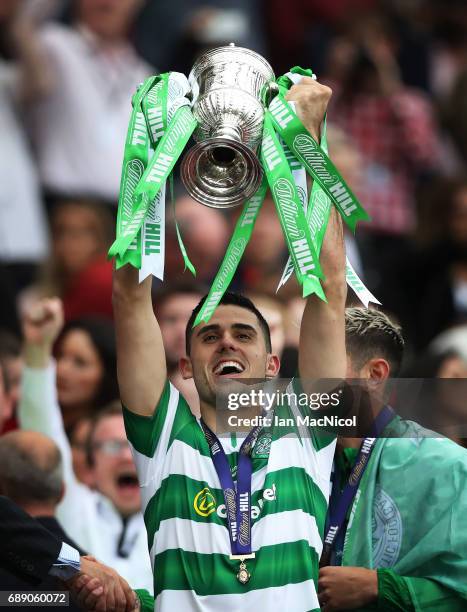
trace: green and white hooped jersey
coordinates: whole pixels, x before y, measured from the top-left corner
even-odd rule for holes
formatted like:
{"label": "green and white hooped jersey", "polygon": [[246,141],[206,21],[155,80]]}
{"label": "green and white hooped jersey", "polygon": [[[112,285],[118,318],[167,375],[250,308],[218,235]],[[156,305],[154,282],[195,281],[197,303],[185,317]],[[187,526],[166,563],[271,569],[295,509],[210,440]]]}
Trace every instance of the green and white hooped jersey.
{"label": "green and white hooped jersey", "polygon": [[[246,585],[236,579],[239,561],[230,560],[230,545],[223,494],[204,434],[198,421],[192,414],[185,400],[168,381],[153,417],[139,416],[124,409],[125,424],[138,472],[142,494],[142,503],[154,576],[155,609],[159,612],[191,611],[210,612],[231,612],[255,610],[306,612],[318,610],[317,583],[322,541],[330,487],[330,476],[336,440],[329,435],[320,437],[313,431],[273,426],[269,453],[267,457],[268,440],[260,435],[252,452],[252,548],[257,557],[246,562],[252,577]],[[242,440],[232,438],[221,440],[235,477],[239,447]],[[302,413],[303,407],[286,405],[275,408],[277,417],[296,417]]]}

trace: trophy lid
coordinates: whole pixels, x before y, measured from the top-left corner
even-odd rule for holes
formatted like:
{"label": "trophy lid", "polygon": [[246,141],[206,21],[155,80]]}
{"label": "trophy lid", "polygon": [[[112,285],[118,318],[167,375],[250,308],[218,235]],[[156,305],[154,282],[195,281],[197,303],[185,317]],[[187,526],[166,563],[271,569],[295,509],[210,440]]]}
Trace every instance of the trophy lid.
{"label": "trophy lid", "polygon": [[275,79],[274,71],[266,59],[256,52],[246,48],[236,46],[234,42],[229,45],[215,48],[204,53],[196,59],[189,76],[189,81],[197,80],[203,72],[214,64],[228,64],[232,62],[238,62],[243,64],[247,64],[262,75],[266,82],[268,82]]}

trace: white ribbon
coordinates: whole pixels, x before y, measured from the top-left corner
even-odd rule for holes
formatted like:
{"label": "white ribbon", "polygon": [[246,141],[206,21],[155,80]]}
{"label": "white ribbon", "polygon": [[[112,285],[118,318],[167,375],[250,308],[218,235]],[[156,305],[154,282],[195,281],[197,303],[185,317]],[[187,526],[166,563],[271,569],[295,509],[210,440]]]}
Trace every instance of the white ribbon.
{"label": "white ribbon", "polygon": [[[163,281],[164,275],[165,253],[165,214],[166,192],[166,182],[164,184],[151,204],[141,230],[142,245],[141,250],[141,268],[139,272],[139,281],[141,282],[151,274]],[[184,74],[176,72],[169,73],[167,108],[167,125],[169,125],[176,111],[182,106],[191,104],[186,95],[190,90],[190,86]],[[158,139],[162,138],[163,133],[162,129]]]}

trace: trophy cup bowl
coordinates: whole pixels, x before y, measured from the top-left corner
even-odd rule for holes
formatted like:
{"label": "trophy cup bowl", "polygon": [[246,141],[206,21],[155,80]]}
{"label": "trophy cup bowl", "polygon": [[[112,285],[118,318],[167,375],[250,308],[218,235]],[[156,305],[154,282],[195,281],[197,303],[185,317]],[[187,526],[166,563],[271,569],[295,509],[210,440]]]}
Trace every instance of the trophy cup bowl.
{"label": "trophy cup bowl", "polygon": [[261,140],[264,115],[262,96],[268,100],[276,88],[273,70],[266,60],[253,51],[232,44],[206,52],[196,61],[189,75],[193,98],[193,113],[198,125],[193,135],[196,144],[186,153],[181,166],[181,178],[189,194],[200,203],[215,208],[229,208],[237,206],[252,196],[260,186],[262,178],[262,169],[256,153]]}

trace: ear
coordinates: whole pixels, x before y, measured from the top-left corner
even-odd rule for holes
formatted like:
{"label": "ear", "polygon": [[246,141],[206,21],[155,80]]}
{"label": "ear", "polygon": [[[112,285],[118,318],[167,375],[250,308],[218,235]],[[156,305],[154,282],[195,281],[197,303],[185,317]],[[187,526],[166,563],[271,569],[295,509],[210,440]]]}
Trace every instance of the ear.
{"label": "ear", "polygon": [[375,384],[379,384],[385,381],[389,378],[390,372],[390,368],[389,363],[384,359],[380,358],[376,358],[368,361],[365,365],[365,369],[367,369],[368,377],[369,382]]}
{"label": "ear", "polygon": [[183,379],[186,380],[192,378],[193,378],[193,371],[191,359],[188,357],[182,357],[179,361],[179,369],[181,373]]}
{"label": "ear", "polygon": [[270,354],[267,356],[266,373],[266,378],[274,378],[278,374],[280,367],[280,358],[276,355]]}

